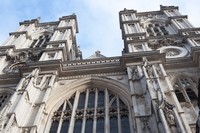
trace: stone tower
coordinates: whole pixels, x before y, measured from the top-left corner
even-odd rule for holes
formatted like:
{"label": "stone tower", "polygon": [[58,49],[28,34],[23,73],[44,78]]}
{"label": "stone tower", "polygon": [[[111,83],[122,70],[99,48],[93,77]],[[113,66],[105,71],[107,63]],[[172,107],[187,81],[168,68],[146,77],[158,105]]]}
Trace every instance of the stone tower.
{"label": "stone tower", "polygon": [[0,132],[7,133],[97,133],[178,133],[191,133],[196,131],[196,123],[198,115],[197,82],[199,78],[199,61],[200,29],[192,26],[185,15],[179,14],[178,7],[170,6],[160,6],[160,11],[140,12],[125,9],[119,13],[120,25],[124,42],[124,48],[121,56],[113,57],[106,57],[98,51],[87,59],[82,59],[82,53],[76,41],[76,33],[78,33],[77,19],[75,15],[63,16],[58,21],[42,23],[37,19],[20,22],[19,28],[16,32],[12,32],[4,44],[0,46]]}
{"label": "stone tower", "polygon": [[197,95],[198,93],[197,84],[199,76],[199,60],[198,51],[200,44],[200,29],[195,27],[187,20],[187,16],[180,13],[177,6],[161,6],[159,11],[142,12],[138,12],[135,10],[129,10],[125,9],[119,13],[120,19],[120,27],[122,31],[122,35],[124,42],[124,51],[122,57],[129,56],[133,56],[126,64],[129,80],[129,84],[133,105],[133,110],[135,118],[135,125],[137,133],[138,132],[195,132],[196,122],[198,116]]}

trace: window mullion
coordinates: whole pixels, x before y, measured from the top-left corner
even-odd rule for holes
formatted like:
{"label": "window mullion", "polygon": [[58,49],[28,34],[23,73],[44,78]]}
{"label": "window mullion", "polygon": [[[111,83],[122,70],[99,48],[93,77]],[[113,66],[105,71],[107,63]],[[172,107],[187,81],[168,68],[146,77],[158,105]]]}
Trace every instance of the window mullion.
{"label": "window mullion", "polygon": [[59,122],[58,129],[57,128],[57,133],[61,133],[60,132],[63,121],[64,111],[66,107],[66,102],[65,100],[64,104],[61,115]]}
{"label": "window mullion", "polygon": [[75,118],[76,110],[78,105],[79,95],[80,97],[80,92],[77,91],[75,97],[73,108],[71,116],[69,128],[68,132],[71,133],[72,133],[74,129]]}
{"label": "window mullion", "polygon": [[87,117],[86,116],[87,105],[88,101],[89,93],[89,89],[87,89],[86,92],[85,102],[84,109],[84,114],[82,126],[82,130],[81,133],[84,133],[85,131],[85,125]]}
{"label": "window mullion", "polygon": [[105,133],[110,133],[110,126],[109,113],[109,97],[107,89],[105,89],[105,98],[104,96],[105,100],[105,104],[104,102],[105,110]]}
{"label": "window mullion", "polygon": [[196,96],[198,96],[198,92],[197,88],[194,84],[194,83],[191,78],[187,78],[187,79],[189,82],[191,86],[191,89],[195,92]]}
{"label": "window mullion", "polygon": [[183,86],[181,81],[179,80],[181,79],[178,79],[178,83],[180,87],[180,91],[181,91],[184,97],[186,102],[189,102],[190,100],[188,96],[187,95],[186,90],[185,92],[185,87]]}
{"label": "window mullion", "polygon": [[96,117],[97,113],[97,107],[98,93],[97,88],[95,88],[95,100],[94,113],[94,118],[93,129],[93,133],[96,133],[96,129],[97,119],[97,115]]}
{"label": "window mullion", "polygon": [[116,96],[117,107],[118,121],[118,130],[119,128],[118,132],[121,133],[122,133],[121,124],[121,118],[120,114],[120,110],[119,106],[120,108],[119,103],[119,98],[120,97]]}

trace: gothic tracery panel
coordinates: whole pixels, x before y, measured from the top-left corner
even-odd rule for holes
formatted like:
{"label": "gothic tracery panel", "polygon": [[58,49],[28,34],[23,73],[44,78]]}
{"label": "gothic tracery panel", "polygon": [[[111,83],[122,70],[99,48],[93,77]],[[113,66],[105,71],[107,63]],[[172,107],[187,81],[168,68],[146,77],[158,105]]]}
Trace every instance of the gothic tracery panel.
{"label": "gothic tracery panel", "polygon": [[186,118],[189,124],[195,124],[195,122],[197,118],[198,114],[197,103],[197,89],[196,82],[191,78],[186,76],[182,76],[177,78],[174,84],[174,88],[175,92],[177,98],[180,103],[181,106],[185,113]]}
{"label": "gothic tracery panel", "polygon": [[129,110],[125,103],[120,99],[118,95],[116,95],[112,94],[109,90],[105,89],[95,88],[91,88],[93,89],[85,89],[87,90],[81,92],[77,91],[72,97],[64,102],[58,110],[54,112],[52,119],[52,125],[51,123],[50,133],[59,132],[63,133],[70,132],[78,133],[82,132],[89,133],[94,133],[92,132],[101,133],[106,132],[106,130],[112,133],[122,132],[123,133],[130,133],[131,131],[130,127],[129,114]]}

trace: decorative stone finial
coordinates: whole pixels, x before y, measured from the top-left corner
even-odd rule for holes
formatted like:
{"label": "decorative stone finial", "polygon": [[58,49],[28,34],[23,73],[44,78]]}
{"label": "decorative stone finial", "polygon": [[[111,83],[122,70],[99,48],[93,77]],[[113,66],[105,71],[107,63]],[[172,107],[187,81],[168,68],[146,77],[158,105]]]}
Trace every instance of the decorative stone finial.
{"label": "decorative stone finial", "polygon": [[94,53],[96,54],[100,54],[100,51],[98,50]]}

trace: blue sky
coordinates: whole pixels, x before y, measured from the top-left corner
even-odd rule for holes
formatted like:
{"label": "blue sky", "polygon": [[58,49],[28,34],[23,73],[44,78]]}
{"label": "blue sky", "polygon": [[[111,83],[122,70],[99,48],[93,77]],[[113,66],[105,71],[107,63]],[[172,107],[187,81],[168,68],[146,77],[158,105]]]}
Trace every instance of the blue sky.
{"label": "blue sky", "polygon": [[8,38],[9,32],[15,32],[19,25],[19,22],[40,17],[40,22],[57,21],[59,17],[73,14],[74,13],[77,15],[79,28],[79,32],[77,35],[77,41],[80,46],[83,53],[84,58],[86,58],[93,54],[96,50],[100,50],[103,55],[108,56],[120,56],[123,48],[123,43],[119,26],[118,12],[124,8],[137,10],[138,12],[143,11],[159,10],[160,5],[174,5],[179,6],[179,11],[184,15],[188,15],[188,18],[193,25],[200,28],[200,19],[199,15],[200,11],[199,4],[200,6],[200,0],[136,0],[19,0],[21,1],[13,0],[2,0],[0,6],[0,42],[1,44]]}

